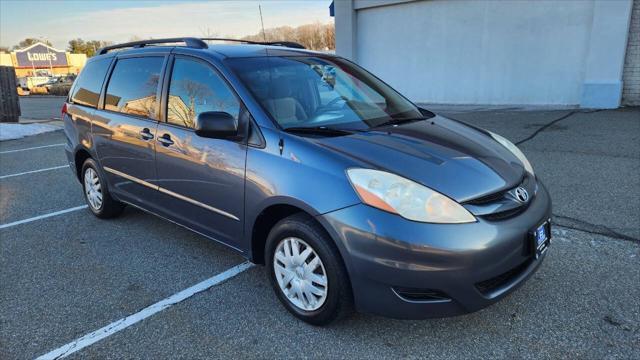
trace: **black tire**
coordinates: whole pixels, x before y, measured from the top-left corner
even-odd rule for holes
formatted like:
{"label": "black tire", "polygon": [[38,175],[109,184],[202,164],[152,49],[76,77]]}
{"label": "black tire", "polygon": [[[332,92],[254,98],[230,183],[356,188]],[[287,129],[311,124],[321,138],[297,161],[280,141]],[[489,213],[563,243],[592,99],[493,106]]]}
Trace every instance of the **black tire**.
{"label": "black tire", "polygon": [[[288,311],[298,318],[310,324],[318,326],[326,325],[338,319],[345,317],[353,312],[353,297],[349,277],[341,257],[333,241],[326,232],[313,218],[303,213],[297,213],[278,222],[271,230],[267,239],[265,253],[265,262],[269,279],[278,298]],[[327,294],[323,304],[318,309],[311,311],[303,310],[292,303],[282,291],[276,277],[273,261],[277,247],[282,240],[291,237],[300,238],[313,249],[323,264],[327,279]]]}
{"label": "black tire", "polygon": [[[111,197],[104,175],[97,163],[93,159],[89,158],[83,163],[81,174],[81,181],[83,188],[83,192],[85,200],[87,203],[88,207],[95,216],[105,219],[117,217],[123,212],[125,205]],[[102,196],[102,200],[101,205],[97,208],[90,202],[85,183],[85,178],[88,169],[92,169],[98,177]]]}

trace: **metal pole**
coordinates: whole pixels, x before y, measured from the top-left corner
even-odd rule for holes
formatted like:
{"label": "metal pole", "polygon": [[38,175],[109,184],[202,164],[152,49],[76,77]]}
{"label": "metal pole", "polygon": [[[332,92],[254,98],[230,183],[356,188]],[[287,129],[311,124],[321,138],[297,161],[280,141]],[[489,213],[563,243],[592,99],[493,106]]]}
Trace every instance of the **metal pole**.
{"label": "metal pole", "polygon": [[261,5],[259,3],[259,9],[261,24],[262,27],[263,41],[267,42],[266,41],[266,35],[264,27],[263,18],[261,9]]}
{"label": "metal pole", "polygon": [[[51,58],[50,54],[50,50],[47,44],[45,42],[44,44],[47,48],[47,57],[49,61],[50,67],[50,71],[51,77],[54,77],[54,75]],[[46,37],[41,37],[42,39],[46,39]]]}
{"label": "metal pole", "polygon": [[49,61],[50,67],[51,78],[52,77],[54,77],[54,74],[52,64],[51,57],[49,53],[47,55]]}

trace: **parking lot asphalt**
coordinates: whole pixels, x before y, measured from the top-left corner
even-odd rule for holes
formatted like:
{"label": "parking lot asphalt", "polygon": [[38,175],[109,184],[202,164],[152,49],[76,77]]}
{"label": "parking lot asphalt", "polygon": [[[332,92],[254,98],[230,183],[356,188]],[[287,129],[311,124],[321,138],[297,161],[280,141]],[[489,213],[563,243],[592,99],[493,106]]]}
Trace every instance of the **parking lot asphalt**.
{"label": "parking lot asphalt", "polygon": [[[441,111],[447,115],[495,131],[520,144],[554,199],[554,241],[540,270],[524,286],[500,302],[479,312],[453,318],[404,322],[360,313],[323,329],[310,326],[291,317],[275,298],[262,267],[257,266],[68,355],[72,358],[406,358],[640,358],[640,120],[640,109],[622,109],[614,111],[585,112],[568,110],[527,112],[506,110],[473,112]],[[65,143],[63,133],[57,132],[0,143],[0,359],[17,359],[38,357],[143,309],[245,261],[235,252],[175,225],[130,207],[115,220],[99,220],[83,209],[3,228],[7,224],[83,205],[81,187],[68,167],[9,177],[5,176],[65,165],[62,146],[16,151],[33,147]]]}

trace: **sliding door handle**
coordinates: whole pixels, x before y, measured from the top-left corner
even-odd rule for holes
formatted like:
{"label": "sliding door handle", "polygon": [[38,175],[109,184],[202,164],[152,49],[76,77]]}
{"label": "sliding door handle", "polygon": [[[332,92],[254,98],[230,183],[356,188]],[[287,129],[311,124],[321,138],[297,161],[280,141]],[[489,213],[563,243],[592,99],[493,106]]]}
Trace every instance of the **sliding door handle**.
{"label": "sliding door handle", "polygon": [[171,139],[170,135],[168,134],[163,134],[162,136],[158,138],[158,142],[160,142],[163,146],[167,147],[174,144],[174,143]]}

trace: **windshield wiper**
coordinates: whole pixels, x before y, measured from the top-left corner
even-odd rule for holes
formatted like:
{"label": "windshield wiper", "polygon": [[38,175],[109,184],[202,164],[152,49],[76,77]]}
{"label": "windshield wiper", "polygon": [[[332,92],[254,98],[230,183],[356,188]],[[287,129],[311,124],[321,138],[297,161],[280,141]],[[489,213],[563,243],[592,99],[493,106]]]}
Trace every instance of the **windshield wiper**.
{"label": "windshield wiper", "polygon": [[311,127],[289,127],[284,129],[285,132],[309,133],[313,134],[330,135],[348,135],[352,134],[356,132],[365,132],[365,130],[353,129],[343,129],[331,127],[323,126],[315,126]]}
{"label": "windshield wiper", "polygon": [[384,122],[373,127],[373,128],[377,128],[386,126],[395,125],[417,121],[421,121],[427,119],[423,117],[421,118],[413,118],[395,119],[384,121]]}

